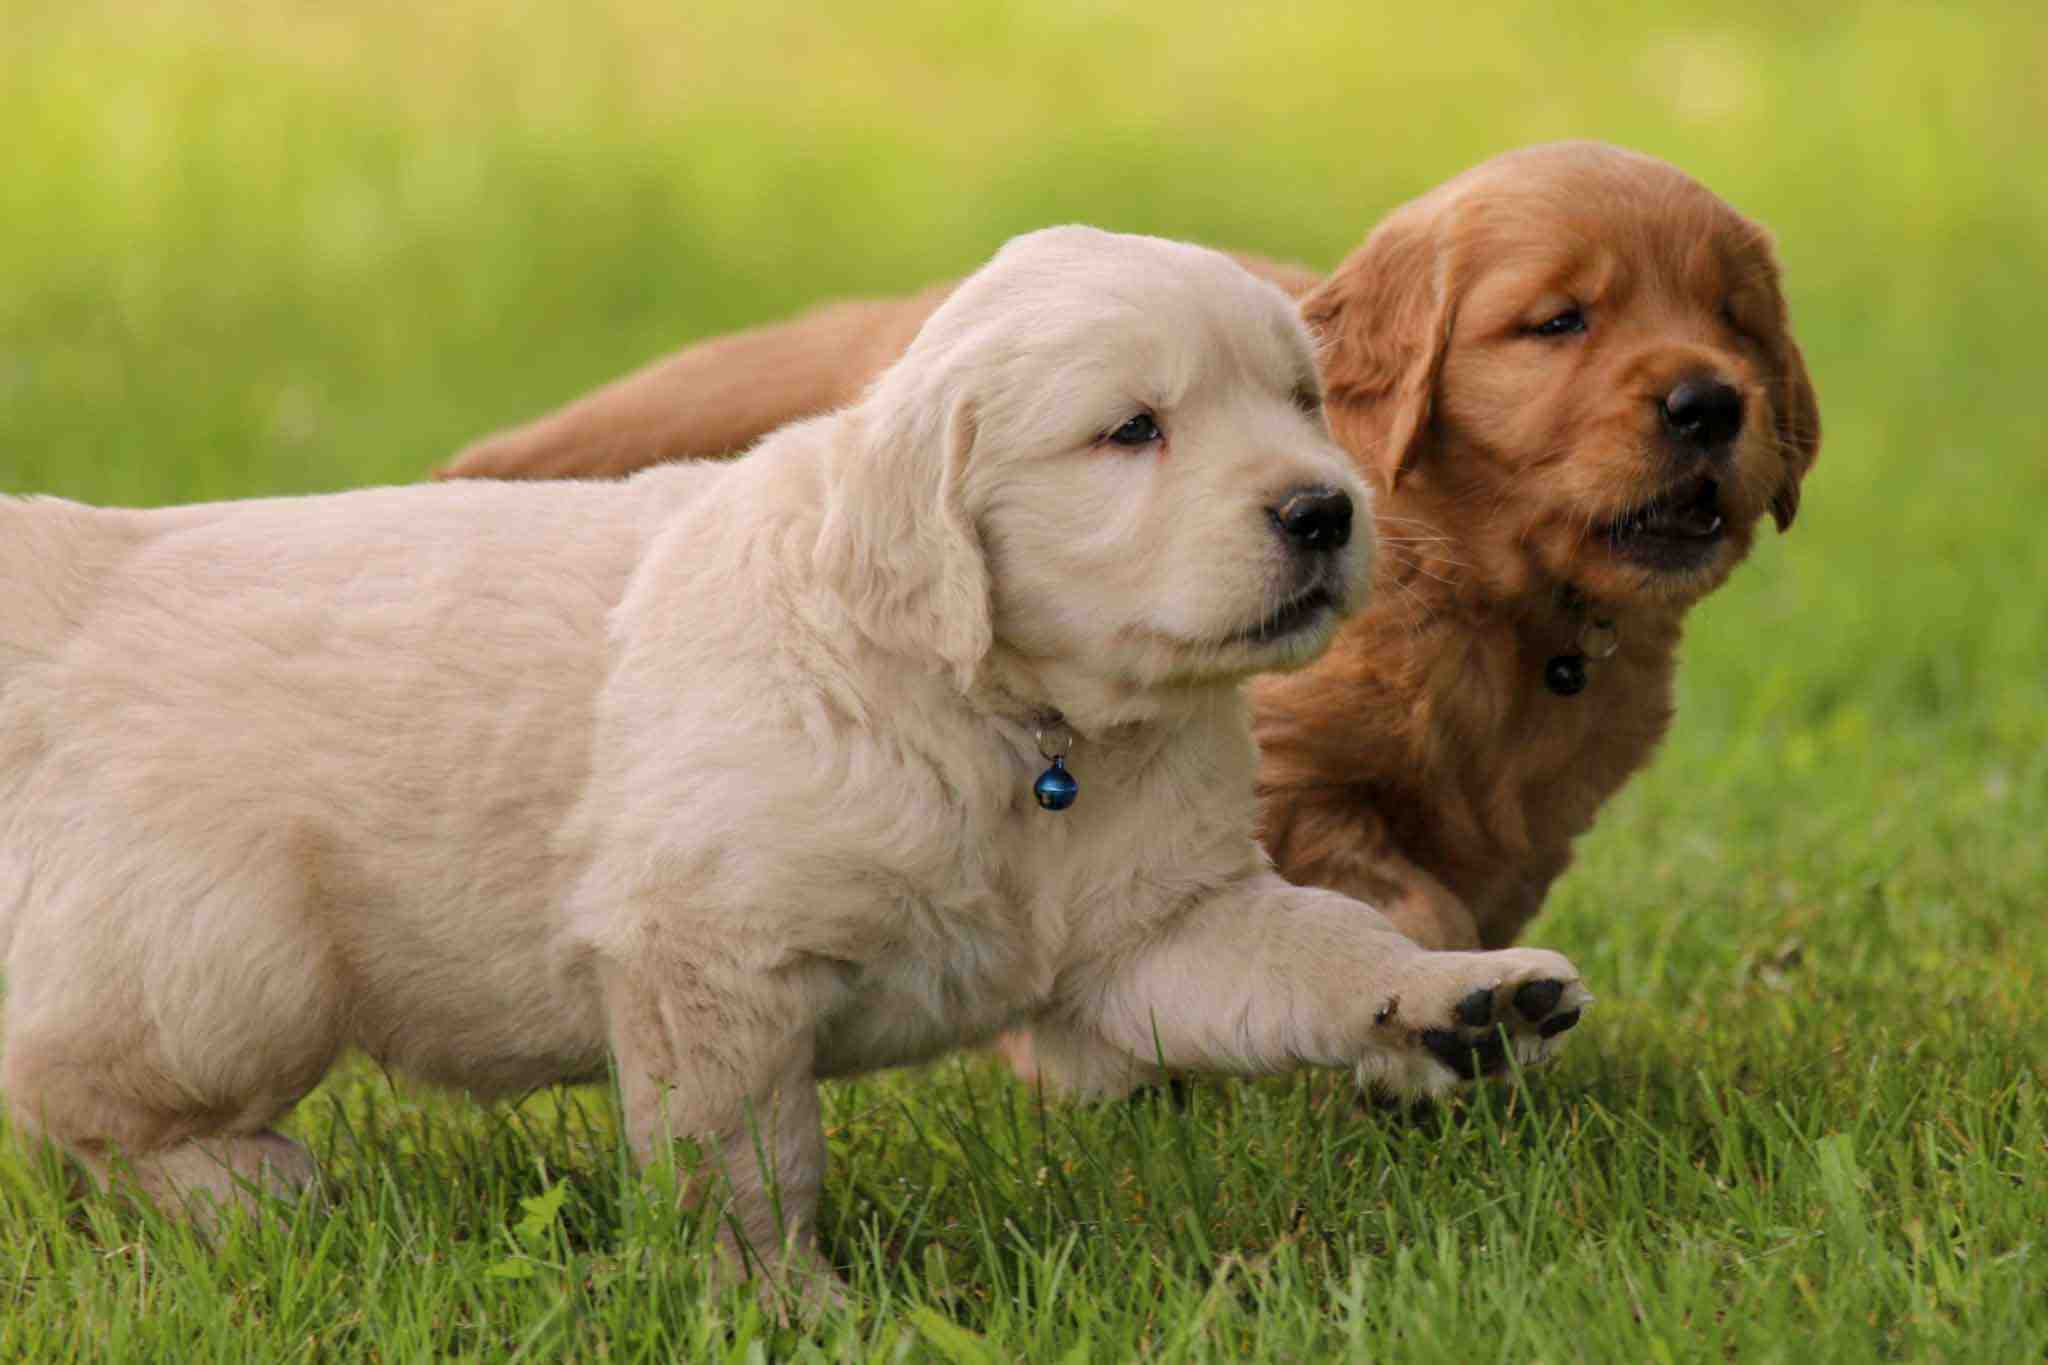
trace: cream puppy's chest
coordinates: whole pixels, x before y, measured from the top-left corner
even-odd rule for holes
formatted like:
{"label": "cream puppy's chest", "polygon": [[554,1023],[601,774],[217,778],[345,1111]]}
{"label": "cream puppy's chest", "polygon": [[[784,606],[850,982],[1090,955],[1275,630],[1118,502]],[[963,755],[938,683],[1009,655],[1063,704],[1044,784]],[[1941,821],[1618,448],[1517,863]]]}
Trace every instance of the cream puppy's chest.
{"label": "cream puppy's chest", "polygon": [[1084,790],[1096,807],[1051,813],[1025,805],[986,826],[976,847],[947,847],[945,857],[980,868],[966,897],[959,882],[880,908],[888,931],[876,950],[830,970],[830,1001],[817,1026],[818,1070],[825,1074],[913,1063],[961,1046],[976,1044],[1057,1008],[1072,985],[1128,941],[1146,936],[1176,910],[1176,886],[1229,875],[1251,850],[1243,836],[1211,846],[1221,855],[1214,870],[1176,849],[1183,833],[1125,816],[1141,807],[1113,774],[1098,767]]}
{"label": "cream puppy's chest", "polygon": [[[875,907],[886,932],[857,960],[833,964],[828,972],[829,1003],[818,1021],[817,1050],[821,1075],[917,1062],[962,1045],[984,1040],[1036,1012],[1054,993],[1068,942],[1066,903],[1072,899],[1054,852],[1034,845],[1066,843],[1064,839],[1034,839],[1022,838],[1023,862],[1041,864],[1047,874],[1035,877],[1008,858],[992,862],[990,846],[948,848],[944,856],[982,871],[964,896],[962,886],[903,889],[890,904]],[[1053,818],[1034,810],[1017,821]]]}
{"label": "cream puppy's chest", "polygon": [[1055,975],[1027,933],[921,934],[866,963],[848,965],[836,973],[834,1004],[819,1018],[816,1040],[818,1073],[828,1075],[923,1061],[961,1045],[986,1039],[1022,1018],[1048,995]]}

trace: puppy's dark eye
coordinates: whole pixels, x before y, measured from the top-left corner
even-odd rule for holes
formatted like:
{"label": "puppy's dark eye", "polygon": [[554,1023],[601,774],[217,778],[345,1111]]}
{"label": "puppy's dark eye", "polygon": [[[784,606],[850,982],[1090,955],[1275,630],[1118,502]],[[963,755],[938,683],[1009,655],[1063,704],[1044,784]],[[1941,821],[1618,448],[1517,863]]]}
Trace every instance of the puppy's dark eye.
{"label": "puppy's dark eye", "polygon": [[1137,447],[1150,444],[1163,439],[1163,433],[1151,413],[1140,413],[1130,418],[1119,426],[1106,433],[1103,439],[1110,443],[1127,447]]}
{"label": "puppy's dark eye", "polygon": [[1315,387],[1303,383],[1293,391],[1292,400],[1297,409],[1307,416],[1314,417],[1320,413],[1322,406],[1322,396]]}
{"label": "puppy's dark eye", "polygon": [[1526,330],[1532,335],[1550,337],[1581,333],[1587,329],[1583,311],[1576,307],[1571,307]]}

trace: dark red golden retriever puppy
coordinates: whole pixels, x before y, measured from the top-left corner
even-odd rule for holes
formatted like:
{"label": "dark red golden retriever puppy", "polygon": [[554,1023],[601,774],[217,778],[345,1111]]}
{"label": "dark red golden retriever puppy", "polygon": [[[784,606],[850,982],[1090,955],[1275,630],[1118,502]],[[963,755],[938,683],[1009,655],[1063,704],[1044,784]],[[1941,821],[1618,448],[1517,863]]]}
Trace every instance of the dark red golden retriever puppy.
{"label": "dark red golden retriever puppy", "polygon": [[[1313,668],[1254,682],[1264,842],[1285,875],[1377,903],[1413,938],[1432,947],[1498,947],[1518,937],[1603,803],[1650,755],[1672,718],[1675,654],[1685,614],[1741,562],[1765,513],[1789,528],[1821,438],[1815,395],[1789,326],[1769,234],[1685,174],[1658,160],[1603,144],[1563,142],[1494,158],[1394,211],[1330,277],[1239,257],[1295,295],[1317,336],[1332,429],[1376,487],[1383,551],[1380,591]],[[539,421],[466,450],[444,474],[509,477],[617,474],[657,461],[733,451],[779,423],[849,401],[896,353],[947,292],[942,286],[906,300],[841,304],[778,326],[695,346]]]}

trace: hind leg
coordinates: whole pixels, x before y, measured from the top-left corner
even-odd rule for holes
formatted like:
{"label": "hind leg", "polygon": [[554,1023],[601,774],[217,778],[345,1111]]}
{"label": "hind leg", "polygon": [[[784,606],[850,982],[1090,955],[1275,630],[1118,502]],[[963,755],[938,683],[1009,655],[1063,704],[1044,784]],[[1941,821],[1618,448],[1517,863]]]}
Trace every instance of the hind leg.
{"label": "hind leg", "polygon": [[311,1154],[299,1144],[268,1128],[255,1133],[191,1139],[163,1150],[97,1155],[69,1148],[103,1190],[135,1190],[159,1210],[192,1218],[204,1227],[212,1228],[225,1210],[238,1207],[252,1214],[259,1212],[266,1197],[291,1201],[317,1184],[319,1173]]}
{"label": "hind leg", "polygon": [[[345,1004],[329,955],[314,937],[281,869],[244,868],[241,878],[217,880],[173,911],[125,904],[119,897],[87,903],[50,898],[25,906],[4,965],[8,987],[0,1084],[16,1128],[71,1155],[104,1187],[133,1189],[167,1211],[209,1217],[208,1207],[257,1206],[265,1194],[294,1195],[316,1179],[313,1159],[272,1127],[322,1076],[344,1042]],[[182,889],[159,868],[155,877],[115,880],[117,886],[163,893]],[[90,889],[94,879],[79,877],[71,884]]]}
{"label": "hind leg", "polygon": [[146,1155],[136,1165],[137,1179],[160,1206],[174,1201],[203,1215],[206,1202],[221,1208],[236,1205],[253,1208],[261,1194],[291,1199],[316,1184],[319,1172],[312,1156],[301,1145],[268,1128],[253,1133],[192,1140],[169,1150]]}
{"label": "hind leg", "polygon": [[297,1095],[247,1096],[236,1113],[169,1108],[138,1093],[131,1077],[109,1068],[80,1067],[46,1040],[13,1037],[0,1070],[13,1123],[22,1141],[50,1143],[79,1163],[103,1190],[136,1192],[167,1214],[188,1214],[208,1223],[227,1207],[258,1208],[264,1196],[293,1198],[317,1181],[316,1165],[307,1150],[270,1128]]}

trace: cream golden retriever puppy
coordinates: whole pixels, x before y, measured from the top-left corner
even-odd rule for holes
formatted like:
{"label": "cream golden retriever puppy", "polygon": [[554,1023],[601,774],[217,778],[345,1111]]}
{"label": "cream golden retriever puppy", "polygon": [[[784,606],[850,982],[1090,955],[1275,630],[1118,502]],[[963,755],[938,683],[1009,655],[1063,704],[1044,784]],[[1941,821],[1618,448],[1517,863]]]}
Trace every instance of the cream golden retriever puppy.
{"label": "cream golden retriever puppy", "polygon": [[[1364,488],[1324,427],[1309,340],[1283,294],[1206,249],[1067,227],[1019,238],[954,294],[858,405],[781,431],[743,462],[673,466],[613,484],[453,484],[137,513],[39,499],[0,502],[0,939],[7,989],[3,1083],[15,1124],[158,1199],[247,1200],[311,1180],[311,1159],[273,1126],[350,1045],[410,1074],[487,1094],[617,1073],[630,1145],[643,1161],[670,1137],[695,1140],[746,1250],[770,1268],[816,1268],[810,1225],[823,1163],[817,1080],[917,1060],[1024,1025],[1094,1069],[1354,1067],[1364,1081],[1409,1094],[1543,1053],[1587,999],[1570,962],[1547,951],[1429,952],[1344,895],[1284,883],[1254,842],[1254,752],[1239,682],[1313,659],[1366,590],[1371,546]],[[1053,756],[1080,787],[1070,810],[1042,810],[1033,788]]]}

